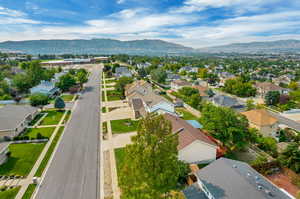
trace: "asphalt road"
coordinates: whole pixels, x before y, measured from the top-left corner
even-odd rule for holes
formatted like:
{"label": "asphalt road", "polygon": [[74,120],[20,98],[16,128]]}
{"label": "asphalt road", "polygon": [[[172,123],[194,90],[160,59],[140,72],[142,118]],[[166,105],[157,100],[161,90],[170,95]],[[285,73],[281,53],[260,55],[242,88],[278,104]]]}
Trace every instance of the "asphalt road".
{"label": "asphalt road", "polygon": [[280,124],[284,124],[288,126],[288,127],[298,131],[300,131],[300,123],[299,123],[295,121],[290,119],[283,116],[278,113],[277,113],[270,111],[269,112],[270,114],[276,118],[277,118]]}
{"label": "asphalt road", "polygon": [[35,198],[40,199],[98,199],[100,190],[98,160],[100,143],[99,142],[99,132],[100,110],[99,106],[100,100],[99,86],[100,78],[100,67],[92,71],[85,90],[80,98],[74,111],[72,117],[65,130],[64,134],[48,170],[47,171]]}

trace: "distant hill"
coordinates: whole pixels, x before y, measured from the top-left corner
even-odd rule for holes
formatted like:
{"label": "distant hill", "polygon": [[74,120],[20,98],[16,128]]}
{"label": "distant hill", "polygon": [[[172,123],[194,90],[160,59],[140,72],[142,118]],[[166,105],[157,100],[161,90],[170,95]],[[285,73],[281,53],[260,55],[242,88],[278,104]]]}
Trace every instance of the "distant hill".
{"label": "distant hill", "polygon": [[217,46],[205,48],[198,49],[198,52],[203,53],[264,53],[268,54],[273,53],[293,53],[300,52],[300,40],[277,40],[279,41],[260,42],[240,43],[236,43],[227,45]]}
{"label": "distant hill", "polygon": [[11,51],[20,51],[25,53],[34,54],[98,54],[118,54],[122,53],[126,54],[143,55],[155,55],[178,54],[189,54],[195,50],[181,45],[168,42],[160,40],[142,40],[124,41],[108,39],[95,39],[87,40],[79,39],[77,40],[41,40],[19,41],[8,41],[0,43],[0,50]]}

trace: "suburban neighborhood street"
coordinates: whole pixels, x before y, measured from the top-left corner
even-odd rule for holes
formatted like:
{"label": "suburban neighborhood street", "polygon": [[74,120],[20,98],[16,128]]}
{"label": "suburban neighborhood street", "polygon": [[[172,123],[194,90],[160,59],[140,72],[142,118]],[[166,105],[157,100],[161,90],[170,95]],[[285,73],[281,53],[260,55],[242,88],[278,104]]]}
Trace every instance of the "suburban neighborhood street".
{"label": "suburban neighborhood street", "polygon": [[99,96],[100,74],[100,69],[99,65],[92,69],[89,81],[85,84],[85,89],[79,99],[74,111],[71,119],[66,127],[64,134],[52,161],[45,175],[44,179],[42,179],[35,198],[40,199],[84,199],[82,198],[93,199],[99,198],[100,189],[99,181],[100,177],[99,164],[99,151],[100,147],[99,130],[100,110],[99,106],[100,100]]}

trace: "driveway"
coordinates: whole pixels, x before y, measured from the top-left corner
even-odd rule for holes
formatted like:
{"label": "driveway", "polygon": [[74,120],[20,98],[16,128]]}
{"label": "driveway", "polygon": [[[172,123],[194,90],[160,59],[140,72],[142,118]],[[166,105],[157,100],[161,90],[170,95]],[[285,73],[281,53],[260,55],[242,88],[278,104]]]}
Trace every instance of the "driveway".
{"label": "driveway", "polygon": [[107,113],[103,113],[102,116],[102,121],[115,120],[125,119],[129,118],[133,119],[134,117],[133,111],[130,107],[127,107],[123,108],[119,108],[111,111]]}
{"label": "driveway", "polygon": [[136,135],[138,133],[134,132],[130,132],[130,133],[117,134],[113,135],[113,136],[112,140],[108,140],[103,142],[103,149],[105,150],[109,150],[112,146],[115,150],[115,148],[122,148],[126,146],[127,145],[132,143],[131,138],[131,137]]}

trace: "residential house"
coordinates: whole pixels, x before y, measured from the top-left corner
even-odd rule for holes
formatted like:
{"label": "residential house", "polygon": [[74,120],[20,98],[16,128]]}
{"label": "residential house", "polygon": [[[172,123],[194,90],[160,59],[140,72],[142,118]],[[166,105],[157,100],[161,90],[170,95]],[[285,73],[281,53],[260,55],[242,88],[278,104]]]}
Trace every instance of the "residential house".
{"label": "residential house", "polygon": [[294,78],[295,80],[295,76],[291,74],[285,74],[287,75],[283,75],[277,78],[274,78],[273,81],[277,86],[278,84],[278,86],[282,84],[289,85]]}
{"label": "residential house", "polygon": [[208,87],[200,86],[201,85],[197,85],[192,87],[196,89],[199,91],[199,95],[200,95],[203,100],[204,98],[204,100],[209,98],[210,97],[208,93],[209,92],[209,88]]}
{"label": "residential house", "polygon": [[250,126],[250,127],[258,129],[264,136],[276,136],[276,132],[278,131],[279,125],[278,119],[272,116],[267,110],[263,109],[254,109],[256,110],[252,110],[240,113],[246,116],[249,122]]}
{"label": "residential house", "polygon": [[192,85],[192,84],[184,80],[175,80],[171,82],[171,89],[175,91],[177,91],[182,88],[184,87],[188,87]]}
{"label": "residential house", "polygon": [[292,197],[286,192],[272,183],[266,178],[255,170],[245,162],[238,161],[225,158],[221,158],[211,163],[207,166],[199,170],[194,173],[194,178],[196,178],[196,182],[192,186],[182,191],[187,199],[291,199]]}
{"label": "residential house", "polygon": [[217,106],[219,106],[231,108],[241,108],[244,106],[242,105],[238,102],[236,98],[231,97],[224,95],[217,95],[212,98],[213,105],[214,103]]}
{"label": "residential house", "polygon": [[179,160],[183,161],[187,163],[207,163],[211,162],[215,160],[217,155],[217,149],[218,147],[215,142],[212,141],[203,131],[193,127],[190,123],[176,116],[168,114],[165,114],[164,117],[171,122],[172,126],[172,132],[178,134],[178,156]]}
{"label": "residential house", "polygon": [[42,80],[39,85],[36,86],[30,89],[30,93],[33,94],[40,93],[48,96],[51,97],[59,93],[60,92],[59,87],[58,89],[55,85],[55,82],[51,81],[48,81]]}
{"label": "residential house", "polygon": [[193,73],[197,73],[198,72],[198,68],[196,67],[186,66],[181,68],[180,67],[179,72],[183,72],[184,71],[188,73],[195,72]]}
{"label": "residential house", "polygon": [[219,84],[220,86],[224,86],[225,82],[230,79],[234,79],[236,76],[234,74],[227,72],[222,72],[218,74],[220,80]]}
{"label": "residential house", "polygon": [[204,80],[199,79],[197,80],[192,84],[197,86],[198,85],[204,87],[208,87],[208,82]]}
{"label": "residential house", "polygon": [[160,114],[168,113],[176,115],[175,109],[175,105],[167,100],[163,97],[155,93],[152,88],[151,84],[148,83],[143,80],[139,80],[125,87],[125,94],[130,106],[132,107],[134,112],[135,118],[143,117],[148,113],[152,113],[154,112]]}
{"label": "residential house", "polygon": [[181,76],[177,74],[169,73],[167,75],[166,81],[170,81],[179,80],[181,79]]}
{"label": "residential house", "polygon": [[263,97],[270,91],[277,91],[281,94],[286,94],[288,93],[288,89],[283,88],[274,84],[270,82],[259,82],[255,84],[255,86],[257,89],[257,93],[262,97]]}
{"label": "residential house", "polygon": [[143,68],[147,68],[152,65],[150,64],[152,63],[146,62],[144,63],[140,63],[136,64],[136,65],[138,69]]}
{"label": "residential house", "polygon": [[123,66],[121,67],[117,67],[115,70],[115,76],[119,78],[122,77],[132,77],[132,73],[130,71],[127,67],[123,67]]}
{"label": "residential house", "polygon": [[0,165],[1,165],[7,161],[7,155],[9,151],[9,146],[10,142],[0,142]]}
{"label": "residential house", "polygon": [[0,140],[4,140],[7,139],[12,138],[20,134],[34,118],[39,112],[38,108],[33,107],[29,105],[7,105],[1,108],[0,109]]}

